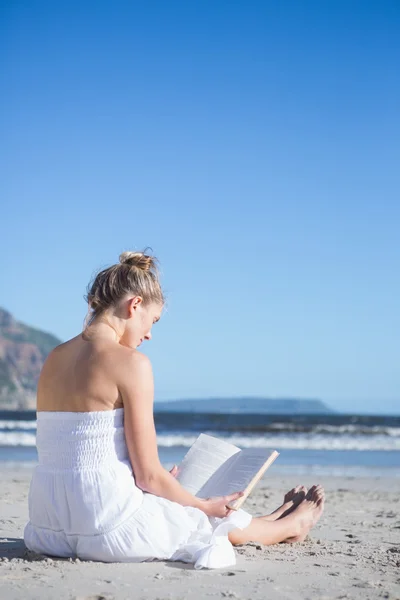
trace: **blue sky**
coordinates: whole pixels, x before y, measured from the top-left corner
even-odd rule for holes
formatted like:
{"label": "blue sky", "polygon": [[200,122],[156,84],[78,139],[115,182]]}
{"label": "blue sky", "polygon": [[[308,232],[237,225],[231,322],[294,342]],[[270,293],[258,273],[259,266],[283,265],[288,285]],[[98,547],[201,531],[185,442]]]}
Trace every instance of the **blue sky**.
{"label": "blue sky", "polygon": [[2,193],[0,250],[1,304],[21,320],[67,339],[79,333],[87,309],[82,297],[93,271],[116,261],[121,250],[151,246],[161,262],[169,307],[145,350],[153,361],[157,398],[239,395],[317,397],[340,409],[368,412],[400,412],[399,325],[400,210],[399,205],[400,6],[397,1],[170,2],[23,2],[1,3],[0,81]]}

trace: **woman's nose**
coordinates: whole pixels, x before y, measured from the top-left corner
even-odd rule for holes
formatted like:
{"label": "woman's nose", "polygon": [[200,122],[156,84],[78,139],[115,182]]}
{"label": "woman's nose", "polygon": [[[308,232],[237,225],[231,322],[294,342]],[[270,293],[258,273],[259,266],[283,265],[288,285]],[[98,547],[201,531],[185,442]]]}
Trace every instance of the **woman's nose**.
{"label": "woman's nose", "polygon": [[145,339],[147,340],[151,340],[152,337],[150,332],[149,331],[146,335],[145,333]]}

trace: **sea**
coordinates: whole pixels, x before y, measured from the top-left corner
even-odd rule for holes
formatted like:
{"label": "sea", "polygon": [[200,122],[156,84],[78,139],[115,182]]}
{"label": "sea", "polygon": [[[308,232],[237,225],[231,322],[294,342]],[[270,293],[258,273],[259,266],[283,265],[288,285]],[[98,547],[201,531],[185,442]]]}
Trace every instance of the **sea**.
{"label": "sea", "polygon": [[[278,474],[358,477],[362,476],[391,477],[400,477],[400,416],[381,416],[338,414],[298,414],[294,415],[260,414],[174,412],[155,412],[155,419],[160,460],[166,468],[179,463],[201,432],[216,436],[242,448],[261,448],[278,450],[280,455],[271,468]],[[37,463],[36,438],[36,411],[0,411],[0,467],[13,468],[22,466],[32,467]]]}

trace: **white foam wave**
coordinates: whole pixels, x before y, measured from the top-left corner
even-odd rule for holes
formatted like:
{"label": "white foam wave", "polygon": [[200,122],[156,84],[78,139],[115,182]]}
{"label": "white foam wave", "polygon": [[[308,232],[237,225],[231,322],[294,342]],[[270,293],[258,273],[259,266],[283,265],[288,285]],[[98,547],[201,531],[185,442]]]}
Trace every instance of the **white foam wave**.
{"label": "white foam wave", "polygon": [[386,435],[392,437],[400,437],[400,427],[374,426],[367,426],[358,424],[332,425],[318,424],[308,426],[296,423],[271,423],[268,427],[270,431],[277,431],[303,433],[323,434],[323,433],[335,435],[346,434],[365,435],[369,436],[376,435]]}
{"label": "white foam wave", "polygon": [[[278,422],[268,424],[268,431],[263,435],[269,435],[275,433],[318,434],[326,434],[337,435],[348,434],[372,436],[377,435],[383,435],[391,437],[400,437],[400,427],[377,426],[368,426],[360,424],[349,424],[337,425],[317,424],[309,425],[298,423]],[[36,420],[0,420],[0,430],[30,430],[34,431],[38,428]]]}
{"label": "white foam wave", "polygon": [[19,429],[36,430],[37,426],[36,420],[25,421],[13,420],[0,420],[0,430],[12,430]]}
{"label": "white foam wave", "polygon": [[[265,435],[243,435],[237,434],[225,435],[210,431],[209,433],[227,441],[242,448],[264,448],[310,450],[347,450],[370,451],[400,451],[400,437],[396,436],[378,435],[373,436],[342,434],[341,435],[306,433],[269,433]],[[0,432],[0,446],[29,446],[34,447],[36,443],[36,431],[17,431],[7,430]],[[160,447],[191,447],[199,434],[177,434],[158,434],[157,440]]]}
{"label": "white foam wave", "polygon": [[[260,448],[289,449],[332,450],[350,450],[369,451],[373,450],[392,451],[400,451],[400,439],[383,436],[368,437],[343,435],[339,436],[328,436],[311,434],[309,435],[301,434],[289,435],[275,434],[263,436],[247,436],[237,435],[225,436],[210,432],[212,434],[242,448]],[[177,435],[159,435],[157,439],[158,443],[161,447],[172,447],[177,446],[190,447],[198,436],[196,435]]]}
{"label": "white foam wave", "polygon": [[36,442],[36,434],[23,432],[0,432],[0,446],[35,446]]}

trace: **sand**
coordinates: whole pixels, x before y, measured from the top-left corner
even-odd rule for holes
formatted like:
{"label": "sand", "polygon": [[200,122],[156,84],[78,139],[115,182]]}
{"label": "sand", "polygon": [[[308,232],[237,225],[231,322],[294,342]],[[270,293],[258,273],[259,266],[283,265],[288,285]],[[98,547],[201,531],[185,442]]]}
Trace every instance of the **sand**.
{"label": "sand", "polygon": [[272,511],[281,501],[283,493],[298,483],[306,484],[321,483],[328,492],[325,513],[307,541],[301,544],[266,547],[251,544],[237,548],[237,563],[235,567],[219,570],[194,570],[192,566],[181,563],[158,562],[135,564],[109,564],[68,559],[52,559],[30,553],[25,548],[22,537],[23,528],[27,518],[27,496],[31,471],[25,468],[7,469],[1,468],[0,473],[1,480],[0,503],[0,598],[5,600],[20,599],[98,599],[177,599],[224,598],[256,600],[295,599],[307,600],[350,599],[400,599],[400,479],[337,477],[312,481],[305,478],[300,482],[291,477],[270,476],[264,479],[245,506],[253,515],[265,514]]}

